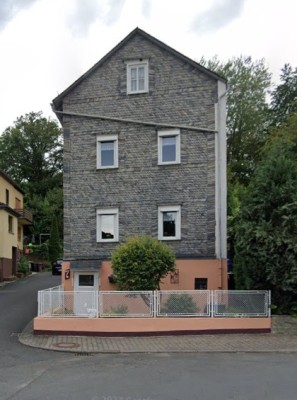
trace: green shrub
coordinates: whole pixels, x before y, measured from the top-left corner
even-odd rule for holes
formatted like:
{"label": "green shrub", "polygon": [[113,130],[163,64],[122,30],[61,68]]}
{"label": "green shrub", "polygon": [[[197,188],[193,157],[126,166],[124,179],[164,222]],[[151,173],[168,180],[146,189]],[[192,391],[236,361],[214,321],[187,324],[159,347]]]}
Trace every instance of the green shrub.
{"label": "green shrub", "polygon": [[46,242],[39,245],[32,245],[30,246],[31,254],[38,258],[42,260],[46,260],[46,262],[49,258],[48,243]]}
{"label": "green shrub", "polygon": [[26,256],[22,255],[17,265],[17,271],[26,275],[29,271],[29,262]]}
{"label": "green shrub", "polygon": [[197,306],[192,297],[188,294],[181,294],[177,293],[175,294],[171,294],[164,305],[161,309],[161,313],[170,314],[193,314],[198,312],[199,310]]}
{"label": "green shrub", "polygon": [[110,306],[110,310],[107,310],[106,313],[109,314],[119,314],[123,315],[128,314],[128,307],[125,305],[117,305],[119,306],[111,307]]}
{"label": "green shrub", "polygon": [[146,236],[135,236],[117,247],[112,254],[111,258],[113,273],[117,288],[121,290],[135,291],[140,290],[152,290],[159,289],[159,285],[162,278],[166,276],[170,272],[175,271],[175,256],[173,251],[170,247],[154,238]]}

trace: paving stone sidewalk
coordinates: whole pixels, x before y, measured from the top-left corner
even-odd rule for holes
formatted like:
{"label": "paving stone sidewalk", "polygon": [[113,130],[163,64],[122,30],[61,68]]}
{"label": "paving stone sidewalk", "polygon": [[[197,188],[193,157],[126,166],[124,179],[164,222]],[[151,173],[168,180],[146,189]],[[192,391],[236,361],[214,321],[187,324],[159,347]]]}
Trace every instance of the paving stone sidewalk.
{"label": "paving stone sidewalk", "polygon": [[24,331],[19,335],[19,341],[25,345],[39,348],[49,350],[79,353],[145,353],[204,352],[297,352],[297,318],[293,319],[290,317],[277,317],[277,320],[273,317],[273,328],[271,334],[234,334],[170,336],[138,337],[110,337],[76,336],[45,335],[39,336],[33,335],[32,327],[32,323],[28,325]]}

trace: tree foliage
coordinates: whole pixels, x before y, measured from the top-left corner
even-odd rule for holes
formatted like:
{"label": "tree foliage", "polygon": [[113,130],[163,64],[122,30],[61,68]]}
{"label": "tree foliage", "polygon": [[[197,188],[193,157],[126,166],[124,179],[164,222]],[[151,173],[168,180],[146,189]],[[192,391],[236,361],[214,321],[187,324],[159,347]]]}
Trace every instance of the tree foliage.
{"label": "tree foliage", "polygon": [[62,212],[63,208],[62,197],[62,159],[63,153],[62,132],[56,122],[47,119],[43,117],[41,112],[36,113],[32,112],[17,119],[13,126],[7,128],[0,137],[0,167],[16,181],[25,190],[25,207],[32,211],[34,217],[33,226],[28,229],[37,236],[41,233],[48,233],[51,225],[52,215],[57,215],[59,219],[59,227],[60,237],[62,234]]}
{"label": "tree foliage", "polygon": [[271,98],[271,109],[270,122],[272,126],[278,126],[286,121],[289,115],[297,111],[297,68],[293,69],[289,64],[285,64],[281,71],[280,79],[281,83],[272,91]]}
{"label": "tree foliage", "polygon": [[61,130],[54,121],[48,120],[42,116],[42,112],[36,113],[32,112],[18,118],[13,126],[6,129],[0,138],[0,167],[6,171],[15,181],[22,185],[25,189],[29,188],[30,193],[45,196],[48,190],[61,185],[62,167],[62,135]]}
{"label": "tree foliage", "polygon": [[251,57],[239,56],[241,57],[231,59],[225,63],[221,62],[215,57],[207,62],[204,58],[200,61],[203,65],[226,78],[228,82],[227,107],[227,156],[230,175],[230,183],[237,182],[247,185],[252,174],[255,168],[255,164],[259,159],[259,151],[266,140],[268,111],[267,95],[271,82],[271,75],[268,70],[263,59],[261,60],[253,61]]}
{"label": "tree foliage", "polygon": [[49,240],[48,245],[49,261],[52,263],[57,259],[61,257],[61,245],[59,237],[58,224],[56,216],[54,216],[52,220],[52,221]]}
{"label": "tree foliage", "polygon": [[290,117],[288,123],[273,132],[265,147],[262,160],[259,164],[254,176],[251,180],[241,205],[241,210],[236,224],[235,269],[237,287],[241,289],[272,289],[272,302],[277,305],[279,312],[289,312],[297,300],[297,190],[297,114]]}
{"label": "tree foliage", "polygon": [[135,236],[117,247],[112,254],[111,259],[116,285],[119,290],[127,290],[131,291],[144,290],[152,290],[159,289],[159,285],[162,278],[175,269],[175,255],[170,247],[154,238],[146,236]]}

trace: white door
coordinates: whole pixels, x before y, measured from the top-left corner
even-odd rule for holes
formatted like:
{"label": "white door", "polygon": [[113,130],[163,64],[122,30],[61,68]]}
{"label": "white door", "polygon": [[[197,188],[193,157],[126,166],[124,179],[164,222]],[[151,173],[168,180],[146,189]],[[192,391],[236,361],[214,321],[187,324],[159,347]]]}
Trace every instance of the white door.
{"label": "white door", "polygon": [[91,316],[95,317],[97,314],[98,297],[99,279],[99,272],[74,272],[74,311],[75,315],[87,316]]}

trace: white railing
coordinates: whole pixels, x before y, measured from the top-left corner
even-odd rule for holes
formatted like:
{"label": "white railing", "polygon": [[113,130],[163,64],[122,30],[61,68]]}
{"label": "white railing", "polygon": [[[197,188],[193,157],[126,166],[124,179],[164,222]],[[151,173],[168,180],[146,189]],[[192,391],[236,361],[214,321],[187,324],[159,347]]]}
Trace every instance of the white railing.
{"label": "white railing", "polygon": [[223,290],[219,291],[217,290],[213,292],[214,299],[213,300],[213,315],[216,317],[234,317],[238,316],[243,317],[261,317],[270,316],[270,291],[239,291],[231,290],[233,291]]}
{"label": "white railing", "polygon": [[164,317],[187,316],[198,316],[209,317],[211,308],[210,307],[210,296],[211,292],[207,290],[187,290],[183,291],[156,291],[157,299],[157,316]]}
{"label": "white railing", "polygon": [[160,291],[139,291],[135,292],[121,291],[64,291],[61,286],[38,292],[38,316],[49,317],[89,317],[93,318],[112,317],[124,318],[139,317],[145,318],[160,317],[229,317],[270,317],[270,291],[230,291],[218,290],[214,291],[204,290]]}
{"label": "white railing", "polygon": [[63,286],[61,285],[40,291],[38,291],[38,315],[42,315],[44,314],[49,310],[53,310],[59,307],[63,302],[63,293],[64,295]]}
{"label": "white railing", "polygon": [[112,291],[108,292],[99,292],[99,305],[100,317],[153,317],[154,313],[154,291],[135,291],[131,292],[127,291]]}

